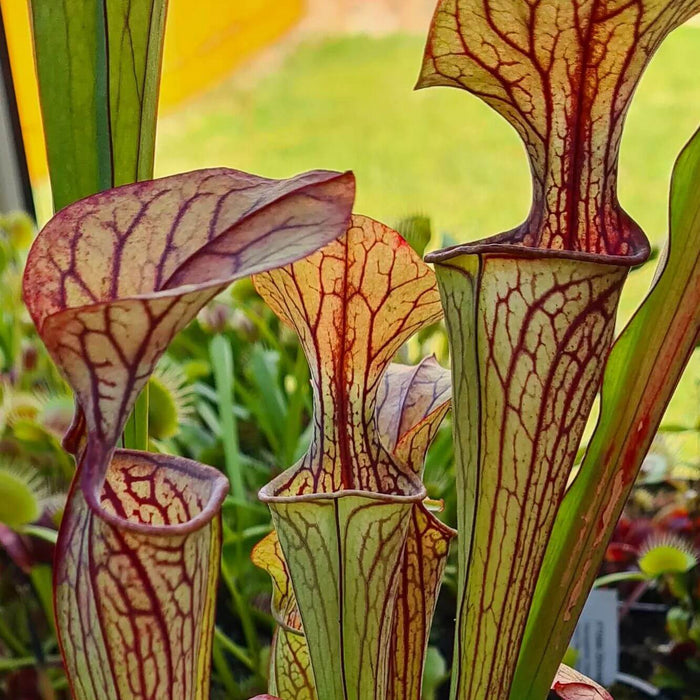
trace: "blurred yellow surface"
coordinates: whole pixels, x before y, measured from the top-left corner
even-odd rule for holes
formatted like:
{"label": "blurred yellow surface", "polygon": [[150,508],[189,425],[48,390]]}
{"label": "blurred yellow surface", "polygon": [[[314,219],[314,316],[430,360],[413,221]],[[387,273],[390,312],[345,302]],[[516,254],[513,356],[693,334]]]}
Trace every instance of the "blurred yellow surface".
{"label": "blurred yellow surface", "polygon": [[[272,43],[300,19],[304,10],[304,0],[169,0],[161,86],[160,109],[166,111],[224,78],[237,66],[260,49]],[[33,182],[43,179],[48,173],[29,18],[29,3],[25,0],[1,0],[0,4],[7,40],[30,176]]]}

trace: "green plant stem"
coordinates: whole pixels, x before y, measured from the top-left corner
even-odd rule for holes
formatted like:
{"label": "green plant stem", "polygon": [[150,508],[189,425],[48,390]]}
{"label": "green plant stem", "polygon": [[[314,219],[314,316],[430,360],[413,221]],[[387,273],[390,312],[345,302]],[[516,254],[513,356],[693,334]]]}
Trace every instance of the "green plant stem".
{"label": "green plant stem", "polygon": [[221,646],[247,667],[252,672],[257,674],[258,670],[255,665],[255,663],[246,653],[244,649],[234,642],[217,626],[215,629],[215,641],[219,642]]}
{"label": "green plant stem", "polygon": [[[245,500],[245,490],[239,456],[239,447],[236,420],[233,409],[233,402],[232,391],[234,375],[233,353],[229,342],[223,335],[216,335],[210,343],[210,353],[218,400],[218,410],[221,429],[221,437],[224,449],[226,471],[230,481],[234,497],[240,500]],[[239,512],[237,526],[242,530],[244,516]]]}
{"label": "green plant stem", "polygon": [[243,542],[251,539],[257,541],[261,539],[271,531],[271,525],[267,524],[248,527],[243,531],[236,531],[226,539],[231,542]]}
{"label": "green plant stem", "polygon": [[49,624],[54,635],[56,634],[54,609],[52,579],[52,570],[50,566],[45,564],[41,564],[33,567],[30,573],[30,578],[34,592],[41,606],[48,624]]}
{"label": "green plant stem", "polygon": [[244,700],[244,696],[235,680],[230,668],[224,652],[225,641],[219,639],[220,630],[216,627],[215,635],[212,647],[212,662],[219,679],[226,691],[226,697],[232,700]]}
{"label": "green plant stem", "polygon": [[229,495],[224,501],[222,507],[226,510],[230,509],[234,511],[239,508],[243,508],[261,514],[267,515],[267,507],[263,504],[240,499]]}
{"label": "green plant stem", "polygon": [[640,571],[628,571],[624,572],[618,572],[603,576],[595,580],[593,588],[598,588],[620,582],[627,581],[646,581],[650,579],[650,577]]}
{"label": "green plant stem", "polygon": [[123,435],[123,444],[126,449],[133,449],[147,451],[149,446],[148,420],[149,402],[149,397],[148,386],[146,386],[138,397],[133,410],[126,424]]}
{"label": "green plant stem", "polygon": [[243,632],[248,649],[251,653],[256,672],[259,660],[260,645],[256,629],[249,609],[239,591],[236,582],[235,577],[232,573],[225,559],[226,558],[222,558],[221,567],[221,572],[224,582],[228,589],[233,601],[234,606],[241,622]]}
{"label": "green plant stem", "polygon": [[4,616],[0,614],[0,637],[5,643],[7,647],[15,653],[21,656],[28,654],[28,650],[25,646],[10,628]]}
{"label": "green plant stem", "polygon": [[[304,402],[304,388],[298,382],[288,401],[287,419],[284,434],[285,460],[285,465],[290,464],[294,461],[295,452],[299,437],[303,432],[303,416],[305,407]],[[294,377],[297,379],[304,376],[308,373],[305,355],[298,346],[294,370]]]}
{"label": "green plant stem", "polygon": [[[0,659],[0,673],[6,673],[21,669],[35,666],[38,663],[36,657],[32,656],[24,656],[10,659]],[[44,665],[57,665],[61,663],[61,657],[57,655],[47,657],[44,661]]]}
{"label": "green plant stem", "polygon": [[23,534],[30,535],[36,537],[52,544],[56,544],[58,536],[58,531],[51,528],[31,524],[23,526],[21,530]]}

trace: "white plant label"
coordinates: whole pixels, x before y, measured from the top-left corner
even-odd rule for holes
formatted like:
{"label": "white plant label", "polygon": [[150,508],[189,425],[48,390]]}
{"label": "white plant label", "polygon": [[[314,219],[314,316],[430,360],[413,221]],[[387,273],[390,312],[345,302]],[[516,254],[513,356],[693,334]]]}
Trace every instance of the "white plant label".
{"label": "white plant label", "polygon": [[614,683],[619,670],[619,636],[617,591],[613,589],[599,589],[591,591],[572,638],[571,645],[579,654],[575,665],[576,669],[606,687]]}

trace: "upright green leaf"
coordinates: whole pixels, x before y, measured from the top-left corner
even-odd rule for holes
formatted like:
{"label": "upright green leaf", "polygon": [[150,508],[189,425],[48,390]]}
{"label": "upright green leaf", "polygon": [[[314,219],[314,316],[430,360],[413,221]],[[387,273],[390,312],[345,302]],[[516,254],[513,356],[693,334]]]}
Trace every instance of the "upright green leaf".
{"label": "upright green leaf", "polygon": [[540,700],[566,648],[597,572],[612,532],[683,370],[698,341],[700,332],[700,136],[699,130],[679,156],[672,177],[670,211],[670,239],[663,270],[652,291],[616,343],[610,355],[604,377],[600,418],[577,478],[567,493],[556,519],[553,535],[548,546],[527,627],[516,676],[512,698]]}
{"label": "upright green leaf", "polygon": [[167,0],[64,0],[31,0],[31,12],[41,100],[55,210],[59,209],[76,200],[110,187],[152,177],[159,81]]}
{"label": "upright green leaf", "polygon": [[36,62],[54,206],[58,210],[76,200],[110,187],[113,183],[109,129],[108,89],[104,9],[103,2],[95,0],[70,0],[58,3],[51,0],[32,0],[31,5]]}
{"label": "upright green leaf", "polygon": [[160,80],[166,12],[168,0],[101,0],[106,9],[106,23],[109,99],[109,124],[112,152],[113,186],[152,178],[153,174],[157,108]]}

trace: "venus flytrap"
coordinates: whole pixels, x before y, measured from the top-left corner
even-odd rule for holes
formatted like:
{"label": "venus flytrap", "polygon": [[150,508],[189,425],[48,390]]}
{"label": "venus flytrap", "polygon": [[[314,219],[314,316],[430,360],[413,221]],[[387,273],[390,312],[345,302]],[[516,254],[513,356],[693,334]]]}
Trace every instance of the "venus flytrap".
{"label": "venus flytrap", "polygon": [[24,277],[24,296],[31,315],[50,354],[75,392],[78,411],[66,443],[78,465],[59,533],[54,579],[57,626],[72,693],[76,700],[192,699],[209,697],[210,652],[221,542],[219,511],[229,483],[219,471],[181,458],[115,449],[130,410],[173,336],[194,317],[201,307],[235,279],[301,258],[340,235],[346,228],[354,196],[353,175],[316,171],[285,180],[269,180],[231,170],[214,168],[118,188],[84,199],[62,210],[44,227],[30,253]]}

